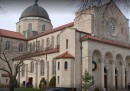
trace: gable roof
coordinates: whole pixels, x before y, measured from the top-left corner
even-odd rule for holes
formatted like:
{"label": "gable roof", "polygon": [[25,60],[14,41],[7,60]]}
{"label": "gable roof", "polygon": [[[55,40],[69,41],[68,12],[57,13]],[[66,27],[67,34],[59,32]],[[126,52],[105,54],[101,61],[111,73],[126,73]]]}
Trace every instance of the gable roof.
{"label": "gable roof", "polygon": [[112,40],[106,39],[99,37],[88,35],[83,36],[80,40],[82,41],[91,40],[104,43],[117,46],[130,49],[130,45],[128,44],[124,44],[120,42]]}
{"label": "gable roof", "polygon": [[41,36],[48,35],[48,34],[56,32],[62,30],[60,29],[65,29],[65,28],[74,26],[74,22],[73,22],[66,24],[55,28],[50,30],[48,30],[33,37],[28,38],[28,40],[30,40],[41,37]]}
{"label": "gable roof", "polygon": [[66,52],[56,57],[55,59],[68,58],[70,58],[74,59],[74,55],[73,57],[67,50]]}
{"label": "gable roof", "polygon": [[25,37],[20,33],[16,32],[3,29],[0,29],[0,36],[12,38],[16,39],[25,40]]}

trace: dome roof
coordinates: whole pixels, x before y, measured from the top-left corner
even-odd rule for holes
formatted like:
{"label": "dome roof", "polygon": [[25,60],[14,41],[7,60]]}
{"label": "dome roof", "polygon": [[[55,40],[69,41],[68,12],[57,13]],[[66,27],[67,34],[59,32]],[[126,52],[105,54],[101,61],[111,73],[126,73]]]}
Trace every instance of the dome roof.
{"label": "dome roof", "polygon": [[49,16],[45,9],[39,6],[37,5],[39,4],[35,4],[31,6],[24,10],[23,13],[22,13],[20,18],[18,19],[21,19],[27,17],[39,17],[44,18],[50,21]]}

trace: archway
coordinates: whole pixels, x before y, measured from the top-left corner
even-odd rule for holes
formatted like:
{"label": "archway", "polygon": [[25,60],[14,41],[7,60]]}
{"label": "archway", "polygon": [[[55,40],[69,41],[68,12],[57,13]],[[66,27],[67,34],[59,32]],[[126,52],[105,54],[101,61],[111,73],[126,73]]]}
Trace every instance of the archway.
{"label": "archway", "polygon": [[109,52],[108,51],[105,55],[104,60],[104,88],[107,88],[105,89],[110,88],[112,87],[111,81],[112,83],[112,69],[113,71],[112,67],[113,57],[111,53]]}
{"label": "archway", "polygon": [[130,81],[130,56],[127,56],[125,60],[126,61],[125,68],[125,88],[128,88],[128,84]]}
{"label": "archway", "polygon": [[97,50],[95,50],[94,52],[93,50],[92,59],[92,74],[94,78],[94,87],[100,87],[101,85],[102,84],[98,82],[101,82],[101,73],[100,69],[101,71],[101,66],[100,62],[102,57],[101,52]]}
{"label": "archway", "polygon": [[116,89],[122,88],[123,79],[122,78],[122,69],[123,59],[121,55],[119,53],[116,57],[115,66],[116,67],[115,70],[115,85]]}

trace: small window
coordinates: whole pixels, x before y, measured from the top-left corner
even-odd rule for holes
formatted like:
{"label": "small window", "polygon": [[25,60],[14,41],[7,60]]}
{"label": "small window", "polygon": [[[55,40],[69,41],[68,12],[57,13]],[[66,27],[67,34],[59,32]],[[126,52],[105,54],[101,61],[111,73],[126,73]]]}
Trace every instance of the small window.
{"label": "small window", "polygon": [[68,62],[66,60],[64,64],[64,69],[67,70],[68,68]]}
{"label": "small window", "polygon": [[8,41],[6,41],[5,48],[5,50],[10,50],[10,42]]}
{"label": "small window", "polygon": [[58,34],[57,39],[57,48],[59,48],[60,42],[60,36]]}
{"label": "small window", "polygon": [[40,49],[40,41],[37,41],[37,50]]}
{"label": "small window", "polygon": [[23,43],[20,43],[19,46],[19,52],[23,52]]}
{"label": "small window", "polygon": [[48,37],[46,41],[47,43],[47,45],[45,46],[49,47],[50,45],[50,39]]}
{"label": "small window", "polygon": [[45,31],[45,25],[42,25],[42,31]]}
{"label": "small window", "polygon": [[29,23],[28,28],[28,30],[32,30],[32,25],[33,24]]}
{"label": "small window", "polygon": [[66,39],[66,49],[68,49],[68,39]]}
{"label": "small window", "polygon": [[35,40],[33,43],[33,50],[35,50],[36,45],[35,44]]}
{"label": "small window", "polygon": [[59,81],[57,81],[59,85],[60,81],[60,77],[59,75],[57,80]]}
{"label": "small window", "polygon": [[30,73],[33,73],[34,71],[34,64],[33,60],[30,64]]}
{"label": "small window", "polygon": [[44,39],[42,39],[42,51],[44,48]]}
{"label": "small window", "polygon": [[58,62],[58,71],[60,68],[60,62]]}
{"label": "small window", "polygon": [[31,42],[29,45],[30,51],[33,49],[33,46]]}

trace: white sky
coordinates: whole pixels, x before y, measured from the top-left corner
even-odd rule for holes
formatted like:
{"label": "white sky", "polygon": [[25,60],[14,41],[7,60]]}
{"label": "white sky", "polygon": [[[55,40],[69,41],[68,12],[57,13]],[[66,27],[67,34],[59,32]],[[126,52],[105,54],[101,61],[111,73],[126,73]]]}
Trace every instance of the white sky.
{"label": "white sky", "polygon": [[[64,0],[64,2],[52,2],[54,1],[49,2],[46,0],[39,0],[38,4],[44,8],[48,13],[50,17],[52,23],[54,27],[58,27],[59,26],[73,21],[75,16],[75,11],[77,10],[78,6],[75,2],[70,2],[70,0],[66,0],[66,1]],[[7,1],[1,3],[0,6],[2,6],[3,11],[0,11],[0,29],[5,29],[15,31],[16,29],[16,22],[18,22],[20,16],[23,11],[24,10],[28,7],[34,4],[34,0],[32,0],[28,2],[28,0],[22,0],[18,2],[16,1],[15,3],[8,0],[5,0]],[[130,14],[129,10],[125,13],[124,8],[121,10],[123,11],[128,19],[130,19]]]}

